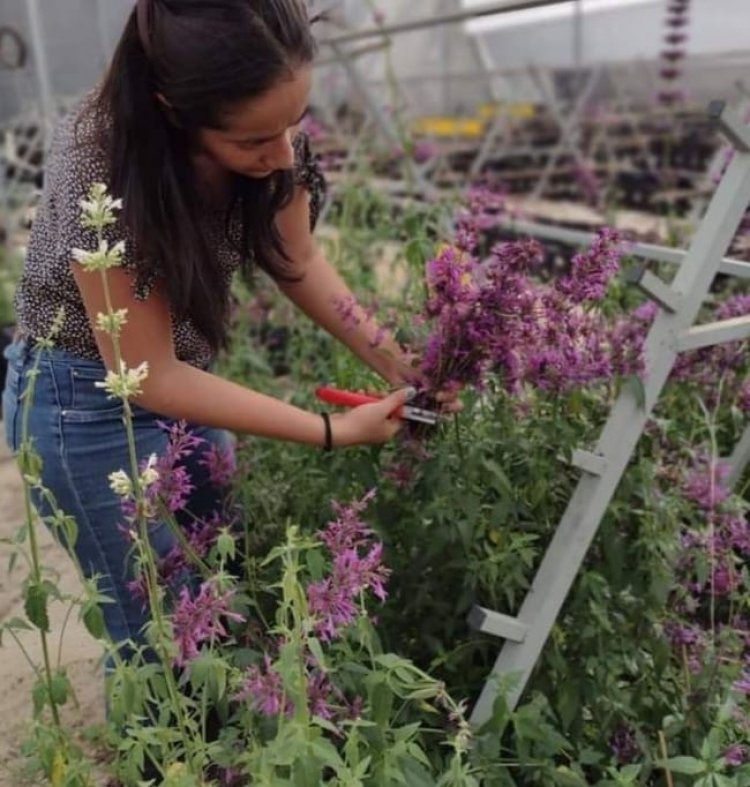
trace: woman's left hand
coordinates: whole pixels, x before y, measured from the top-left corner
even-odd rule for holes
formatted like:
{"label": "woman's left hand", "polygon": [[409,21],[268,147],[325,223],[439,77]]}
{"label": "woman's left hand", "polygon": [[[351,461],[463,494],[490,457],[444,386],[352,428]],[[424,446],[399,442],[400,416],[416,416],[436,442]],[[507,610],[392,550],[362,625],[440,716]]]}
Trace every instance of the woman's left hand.
{"label": "woman's left hand", "polygon": [[[415,385],[419,388],[424,388],[428,387],[424,378],[419,369],[418,357],[412,353],[404,353],[401,357],[393,360],[391,371],[388,376],[388,380],[391,384],[399,386],[406,384]],[[451,386],[443,389],[434,394],[434,400],[440,404],[440,412],[446,414],[457,413],[463,410],[464,406],[459,397],[464,386]]]}

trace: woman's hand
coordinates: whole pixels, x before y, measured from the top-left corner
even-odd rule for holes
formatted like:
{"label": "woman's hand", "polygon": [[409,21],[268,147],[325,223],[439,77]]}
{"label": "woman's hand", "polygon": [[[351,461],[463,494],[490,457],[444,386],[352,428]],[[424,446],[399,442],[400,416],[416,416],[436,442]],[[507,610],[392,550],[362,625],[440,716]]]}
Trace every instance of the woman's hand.
{"label": "woman's hand", "polygon": [[402,388],[378,402],[359,406],[343,414],[332,414],[331,419],[333,446],[339,447],[385,443],[393,438],[403,426],[403,420],[391,414],[414,397],[414,388]]}
{"label": "woman's hand", "polygon": [[[401,356],[393,360],[387,378],[390,383],[396,385],[408,384],[427,389],[429,385],[420,372],[418,358],[414,353],[404,352]],[[440,412],[446,414],[457,413],[464,410],[464,406],[458,397],[464,386],[455,385],[446,387],[435,393],[430,392],[433,399],[440,404]]]}

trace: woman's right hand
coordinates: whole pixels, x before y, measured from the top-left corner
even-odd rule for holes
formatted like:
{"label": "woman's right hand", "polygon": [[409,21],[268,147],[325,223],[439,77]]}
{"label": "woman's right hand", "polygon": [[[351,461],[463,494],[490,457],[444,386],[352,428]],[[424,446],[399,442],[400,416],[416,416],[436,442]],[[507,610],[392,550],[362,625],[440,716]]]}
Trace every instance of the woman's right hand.
{"label": "woman's right hand", "polygon": [[391,414],[406,403],[414,396],[414,388],[407,387],[393,393],[378,402],[359,406],[343,414],[333,414],[331,418],[333,447],[342,447],[356,445],[365,445],[385,443],[394,437],[403,425],[403,420]]}

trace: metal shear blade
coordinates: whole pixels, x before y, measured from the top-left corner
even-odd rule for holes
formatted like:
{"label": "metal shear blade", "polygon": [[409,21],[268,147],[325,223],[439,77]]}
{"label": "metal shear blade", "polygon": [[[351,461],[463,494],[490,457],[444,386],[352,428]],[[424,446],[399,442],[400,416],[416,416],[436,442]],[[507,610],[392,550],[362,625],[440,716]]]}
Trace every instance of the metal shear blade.
{"label": "metal shear blade", "polygon": [[401,412],[401,417],[405,419],[432,425],[436,424],[438,420],[438,416],[435,412],[428,410],[407,405],[403,405]]}

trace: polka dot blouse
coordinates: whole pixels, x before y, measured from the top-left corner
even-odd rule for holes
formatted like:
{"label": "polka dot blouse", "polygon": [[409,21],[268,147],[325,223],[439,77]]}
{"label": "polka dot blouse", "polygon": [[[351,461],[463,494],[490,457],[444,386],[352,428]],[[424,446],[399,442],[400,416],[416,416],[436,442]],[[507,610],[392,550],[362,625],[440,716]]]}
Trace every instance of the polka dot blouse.
{"label": "polka dot blouse", "polygon": [[[24,267],[16,293],[17,326],[25,337],[46,337],[60,308],[64,306],[65,320],[55,342],[56,347],[82,358],[100,360],[100,356],[84,305],[71,271],[71,248],[92,249],[96,246],[95,234],[82,228],[80,202],[88,193],[92,182],[107,182],[107,164],[103,152],[94,142],[94,121],[85,98],[55,129],[46,161],[44,189],[33,227]],[[202,217],[227,293],[233,274],[240,268],[240,257],[235,245],[240,232],[238,222],[230,222],[228,236],[225,212],[213,210]],[[294,144],[296,157],[295,180],[310,193],[311,225],[315,225],[325,194],[325,180],[304,134],[298,134]],[[204,369],[212,361],[213,353],[209,343],[188,317],[178,319],[173,316],[172,327],[176,354],[179,359]],[[123,265],[133,272],[134,290],[137,299],[147,299],[157,275],[139,260],[125,232],[115,225],[111,236],[113,240],[126,239],[126,252]]]}

